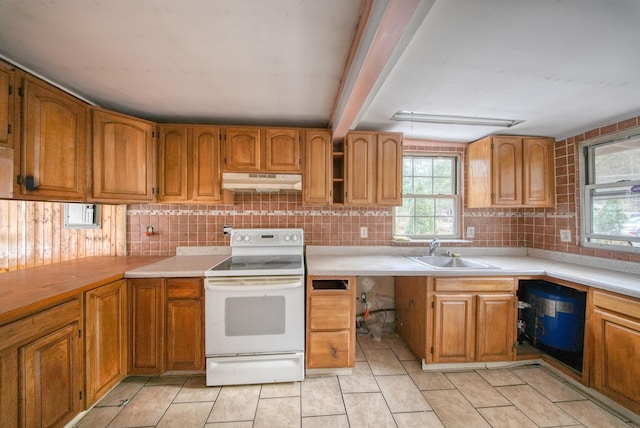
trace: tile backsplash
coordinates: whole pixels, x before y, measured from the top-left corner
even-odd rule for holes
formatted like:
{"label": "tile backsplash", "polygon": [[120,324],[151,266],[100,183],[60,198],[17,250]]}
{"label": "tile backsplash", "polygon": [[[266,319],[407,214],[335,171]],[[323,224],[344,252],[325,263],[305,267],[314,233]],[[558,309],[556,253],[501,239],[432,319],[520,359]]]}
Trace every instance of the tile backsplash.
{"label": "tile backsplash", "polygon": [[[223,225],[230,225],[235,228],[304,228],[306,244],[339,246],[350,245],[389,245],[392,233],[392,208],[335,208],[302,206],[301,194],[262,194],[240,193],[235,195],[234,205],[188,205],[168,204],[130,205],[127,220],[127,238],[129,253],[133,255],[174,255],[176,246],[196,246],[229,245],[229,238],[223,234]],[[145,234],[147,226],[153,226],[155,233],[152,237]],[[367,227],[367,238],[360,238],[360,227]]]}

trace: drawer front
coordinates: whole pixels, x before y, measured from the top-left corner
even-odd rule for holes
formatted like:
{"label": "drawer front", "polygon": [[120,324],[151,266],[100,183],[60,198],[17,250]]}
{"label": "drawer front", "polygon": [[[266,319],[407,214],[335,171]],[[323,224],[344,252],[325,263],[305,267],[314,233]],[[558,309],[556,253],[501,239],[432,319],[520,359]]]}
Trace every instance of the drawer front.
{"label": "drawer front", "polygon": [[82,304],[80,296],[69,301],[19,320],[0,327],[0,348],[5,349],[10,347],[42,336],[74,320],[79,320],[81,316]]}
{"label": "drawer front", "polygon": [[179,299],[200,298],[202,295],[202,282],[201,278],[171,278],[167,280],[167,297],[170,299]]}
{"label": "drawer front", "polygon": [[351,295],[315,295],[310,297],[310,307],[309,311],[310,321],[310,330],[338,330],[349,329],[352,323],[351,304]]}
{"label": "drawer front", "polygon": [[450,291],[462,291],[466,292],[473,291],[515,291],[515,279],[512,277],[462,277],[458,278],[434,278],[434,290],[443,292]]}
{"label": "drawer front", "polygon": [[348,331],[340,331],[338,332],[311,332],[308,336],[307,350],[308,354],[307,359],[307,368],[330,368],[351,367],[351,360],[350,335]]}
{"label": "drawer front", "polygon": [[637,300],[630,297],[619,296],[608,293],[597,291],[593,291],[593,300],[594,306],[600,307],[611,311],[616,312],[635,318],[640,319],[640,301]]}

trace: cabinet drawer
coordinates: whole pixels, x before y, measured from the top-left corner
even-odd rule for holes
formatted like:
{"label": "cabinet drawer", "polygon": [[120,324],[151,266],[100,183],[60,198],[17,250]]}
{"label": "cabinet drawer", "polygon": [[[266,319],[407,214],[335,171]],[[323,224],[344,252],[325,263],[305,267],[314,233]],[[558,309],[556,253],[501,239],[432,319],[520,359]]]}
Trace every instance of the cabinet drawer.
{"label": "cabinet drawer", "polygon": [[199,298],[202,296],[201,278],[171,278],[167,280],[167,297],[170,299],[176,299]]}
{"label": "cabinet drawer", "polygon": [[311,296],[309,312],[310,320],[310,330],[336,330],[349,329],[351,325],[351,295],[317,295]]}
{"label": "cabinet drawer", "polygon": [[0,338],[1,348],[5,349],[10,347],[44,335],[58,327],[80,318],[82,306],[80,298],[78,297],[49,309],[37,313],[4,326],[0,327]]}
{"label": "cabinet drawer", "polygon": [[595,306],[603,308],[629,316],[640,319],[640,301],[634,299],[630,297],[624,297],[597,291],[593,291],[593,302]]}
{"label": "cabinet drawer", "polygon": [[308,358],[308,368],[329,368],[350,367],[350,335],[348,331],[340,331],[338,332],[313,332],[308,335]]}
{"label": "cabinet drawer", "polygon": [[462,291],[466,292],[473,291],[515,291],[515,279],[511,277],[466,277],[464,278],[434,278],[434,290],[443,292],[450,291]]}

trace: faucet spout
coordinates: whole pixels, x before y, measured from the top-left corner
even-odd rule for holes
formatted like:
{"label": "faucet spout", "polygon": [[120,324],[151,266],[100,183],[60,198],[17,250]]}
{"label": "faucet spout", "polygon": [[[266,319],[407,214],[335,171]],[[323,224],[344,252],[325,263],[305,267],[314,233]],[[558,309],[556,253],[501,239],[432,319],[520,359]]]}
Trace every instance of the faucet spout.
{"label": "faucet spout", "polygon": [[440,247],[440,241],[437,239],[433,239],[430,244],[429,247],[429,254],[430,256],[434,256],[437,249],[438,248]]}

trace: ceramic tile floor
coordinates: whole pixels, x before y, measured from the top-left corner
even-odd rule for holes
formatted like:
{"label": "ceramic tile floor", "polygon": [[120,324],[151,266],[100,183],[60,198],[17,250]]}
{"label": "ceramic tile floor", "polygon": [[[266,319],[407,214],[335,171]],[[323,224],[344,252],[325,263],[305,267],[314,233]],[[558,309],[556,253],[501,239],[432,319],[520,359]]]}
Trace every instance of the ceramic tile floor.
{"label": "ceramic tile floor", "polygon": [[396,335],[385,335],[380,343],[367,336],[359,335],[355,369],[352,375],[306,378],[304,382],[239,386],[205,387],[204,375],[148,377],[130,377],[123,381],[80,420],[76,427],[154,427],[301,427],[305,428],[328,427],[481,427],[639,427],[602,407],[544,368],[537,366],[526,366],[507,369],[476,370],[443,372],[423,372],[419,363]]}

